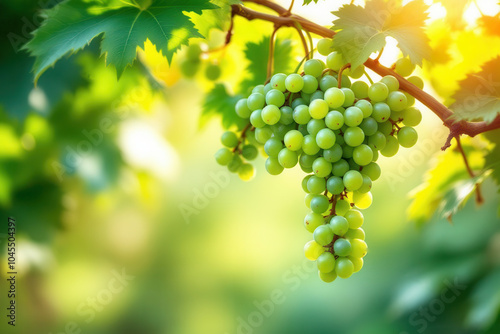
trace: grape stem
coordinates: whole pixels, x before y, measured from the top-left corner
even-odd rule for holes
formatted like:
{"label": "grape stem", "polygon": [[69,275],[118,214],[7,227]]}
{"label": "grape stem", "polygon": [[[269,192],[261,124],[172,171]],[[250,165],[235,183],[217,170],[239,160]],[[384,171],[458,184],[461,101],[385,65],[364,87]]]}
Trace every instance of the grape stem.
{"label": "grape stem", "polygon": [[344,71],[348,68],[351,68],[351,64],[349,63],[341,67],[338,73],[338,86],[339,90],[342,86],[341,87],[342,79],[342,75]]}
{"label": "grape stem", "polygon": [[250,130],[250,131],[254,130],[254,128],[250,122],[242,129],[238,143],[234,149],[233,148],[233,153],[238,151],[240,154],[241,152],[240,146],[244,141],[245,140],[247,131]]}
{"label": "grape stem", "polygon": [[265,83],[267,84],[271,79],[272,73],[273,75],[274,55],[274,49],[276,37],[276,34],[280,27],[279,25],[275,25],[275,27],[270,38],[269,50],[269,54],[267,66],[267,78]]}
{"label": "grape stem", "polygon": [[[463,158],[466,169],[471,178],[475,178],[475,174],[471,168],[466,155],[461,144],[460,137],[458,136],[456,137],[457,147],[458,151],[459,151]],[[476,184],[476,203],[479,205],[483,203],[484,201],[481,192],[480,184]]]}
{"label": "grape stem", "polygon": [[[491,123],[481,122],[457,121],[453,119],[453,112],[429,94],[411,83],[394,71],[394,68],[388,68],[379,63],[378,60],[369,58],[364,64],[365,66],[381,76],[391,75],[397,78],[400,84],[400,88],[414,97],[426,106],[440,118],[445,126],[449,128],[450,134],[445,144],[441,149],[444,150],[451,146],[451,140],[462,135],[466,135],[473,137],[481,133],[500,128],[500,115],[495,118]],[[241,0],[244,2],[249,2],[264,6],[276,12],[278,16],[260,12],[241,5],[232,5],[232,13],[248,20],[258,19],[274,23],[277,26],[282,26],[295,27],[297,21],[303,30],[327,38],[333,38],[336,33],[332,30],[319,25],[300,16],[291,13],[283,7],[275,3],[268,0]]]}

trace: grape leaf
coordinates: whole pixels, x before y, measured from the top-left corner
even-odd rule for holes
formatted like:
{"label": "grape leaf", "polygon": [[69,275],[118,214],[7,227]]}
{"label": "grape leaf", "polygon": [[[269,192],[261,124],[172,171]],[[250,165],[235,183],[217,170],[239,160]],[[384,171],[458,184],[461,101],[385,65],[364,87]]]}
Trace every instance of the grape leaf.
{"label": "grape leaf", "polygon": [[495,36],[500,36],[500,16],[489,16],[483,15],[485,16],[481,16],[478,20],[478,23],[484,30],[487,34]]}
{"label": "grape leaf", "polygon": [[303,5],[307,5],[311,3],[313,1],[315,2],[313,3],[318,3],[319,0],[304,0]]}
{"label": "grape leaf", "polygon": [[380,51],[385,46],[387,37],[395,38],[404,56],[409,56],[411,61],[416,64],[421,65],[424,58],[428,58],[432,52],[429,46],[429,40],[422,28],[427,17],[426,11],[428,8],[422,0],[413,1],[402,7],[397,5],[397,0],[372,0],[367,2],[365,7],[358,6],[353,4],[345,5],[333,14],[339,18],[334,21],[334,29],[339,30],[333,39],[335,48],[342,53],[346,61],[350,63],[354,68],[365,62],[372,53]]}
{"label": "grape leaf", "polygon": [[[246,69],[247,75],[240,85],[240,91],[244,94],[248,93],[249,89],[257,85],[262,84],[266,81],[267,75],[267,64],[269,53],[270,36],[267,36],[257,43],[250,42],[246,44],[246,49],[244,50],[245,56],[249,63]],[[273,73],[288,73],[292,71],[293,51],[291,40],[287,39],[277,39],[275,44]]]}
{"label": "grape leaf", "polygon": [[92,10],[96,3],[83,0],[67,0],[45,12],[46,19],[40,28],[35,31],[33,39],[23,47],[37,58],[34,65],[35,81],[49,67],[65,55],[73,53],[83,48],[93,39],[98,36],[103,35],[101,45],[101,53],[106,55],[106,62],[115,65],[119,76],[127,66],[132,64],[136,56],[137,46],[142,47],[147,39],[157,46],[158,50],[162,50],[169,62],[177,49],[186,44],[189,38],[200,36],[194,25],[183,12],[200,12],[204,9],[213,9],[218,8],[207,0],[156,0],[150,1],[149,6],[141,7],[129,4],[119,7],[102,7],[97,10]]}
{"label": "grape leaf", "polygon": [[202,107],[202,116],[200,119],[200,126],[203,126],[210,117],[216,115],[222,115],[222,124],[224,128],[229,128],[235,124],[240,129],[248,122],[241,118],[235,113],[235,106],[237,101],[243,97],[240,95],[233,96],[228,93],[226,87],[218,82],[212,90],[205,95]]}
{"label": "grape leaf", "polygon": [[498,315],[498,312],[500,308],[500,270],[498,269],[491,272],[485,277],[480,280],[474,288],[471,295],[471,306],[464,323],[468,324],[467,325],[476,329],[488,329],[494,322]]}
{"label": "grape leaf", "polygon": [[236,4],[241,4],[241,0],[211,0],[211,4],[212,3],[220,8],[216,9],[208,10],[203,10],[201,15],[197,13],[190,13],[186,14],[191,18],[191,21],[195,24],[195,28],[206,38],[208,38],[211,29],[217,29],[225,31],[229,28],[229,24],[231,16],[231,5]]}
{"label": "grape leaf", "polygon": [[446,10],[446,22],[451,28],[456,30],[462,28],[464,25],[463,14],[467,7],[471,2],[471,0],[438,0],[443,6]]}
{"label": "grape leaf", "polygon": [[460,88],[453,96],[455,101],[450,107],[454,112],[453,118],[457,120],[476,120],[481,119],[488,123],[492,122],[500,114],[500,57],[499,57],[484,64],[481,71],[470,75],[459,83]]}
{"label": "grape leaf", "polygon": [[492,177],[493,179],[499,187],[499,193],[500,191],[500,130],[496,130],[494,131],[490,131],[483,134],[494,146],[492,148],[485,156],[485,167],[492,169]]}

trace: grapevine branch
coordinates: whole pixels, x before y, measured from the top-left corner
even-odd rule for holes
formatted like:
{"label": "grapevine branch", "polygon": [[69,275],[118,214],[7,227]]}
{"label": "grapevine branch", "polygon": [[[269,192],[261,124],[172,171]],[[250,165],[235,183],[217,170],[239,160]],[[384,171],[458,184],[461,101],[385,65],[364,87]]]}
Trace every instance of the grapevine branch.
{"label": "grapevine branch", "polygon": [[[429,94],[411,83],[391,69],[384,66],[376,59],[369,59],[363,64],[381,76],[391,75],[397,78],[400,84],[400,88],[410,94],[426,106],[432,111],[442,120],[444,125],[450,129],[450,134],[445,144],[442,149],[444,150],[451,145],[451,140],[464,134],[473,137],[481,133],[500,128],[500,116],[496,117],[494,121],[489,124],[485,122],[480,122],[456,121],[452,118],[453,112]],[[271,22],[278,26],[285,26],[294,28],[298,22],[304,31],[328,38],[332,38],[336,35],[334,31],[310,21],[300,16],[293,14],[281,6],[268,0],[242,0],[245,2],[252,2],[266,7],[276,12],[278,16],[260,12],[253,10],[242,5],[232,5],[232,10],[233,14],[246,18],[248,20],[258,19]]]}

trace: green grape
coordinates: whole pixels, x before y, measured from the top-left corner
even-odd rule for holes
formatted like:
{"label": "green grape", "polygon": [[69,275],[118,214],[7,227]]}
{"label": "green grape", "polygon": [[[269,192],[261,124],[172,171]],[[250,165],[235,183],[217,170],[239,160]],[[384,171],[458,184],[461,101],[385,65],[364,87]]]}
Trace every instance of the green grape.
{"label": "green grape", "polygon": [[230,172],[235,173],[238,171],[243,162],[239,155],[235,154],[232,159],[228,164],[227,167]]}
{"label": "green grape", "polygon": [[363,118],[367,118],[372,115],[373,108],[372,104],[369,101],[365,100],[360,100],[356,102],[355,107],[359,108],[362,112],[363,114]]}
{"label": "green grape", "polygon": [[410,107],[414,105],[415,103],[415,98],[410,94],[406,92],[404,92],[405,95],[407,99],[407,106]]}
{"label": "green grape", "polygon": [[320,279],[326,283],[330,283],[334,281],[337,277],[337,274],[333,271],[328,273],[324,273],[320,271],[318,271]]}
{"label": "green grape", "polygon": [[276,89],[272,89],[266,94],[265,99],[265,103],[279,107],[281,107],[285,102],[285,98],[284,94],[280,91]]}
{"label": "green grape", "polygon": [[281,112],[279,108],[277,106],[273,105],[267,105],[262,109],[261,114],[263,121],[267,124],[271,125],[276,124],[279,120],[281,116]]}
{"label": "green grape", "polygon": [[355,229],[350,229],[345,233],[344,237],[351,240],[353,239],[357,239],[364,240],[365,238],[365,233],[363,229],[362,228],[359,228]]}
{"label": "green grape", "polygon": [[[359,171],[360,169],[360,165],[357,164],[353,159],[354,158],[348,158],[348,160],[347,160],[351,170],[354,170]],[[354,152],[354,148],[352,148],[353,150]]]}
{"label": "green grape", "polygon": [[292,130],[288,132],[287,132],[285,136],[284,137],[284,141],[285,145],[288,149],[292,151],[296,151],[300,149],[302,146],[303,139],[304,137],[300,131],[296,130]]}
{"label": "green grape", "polygon": [[318,227],[324,224],[324,219],[322,215],[312,212],[311,212],[305,216],[304,221],[304,225],[309,232],[313,233],[317,227]]}
{"label": "green grape", "polygon": [[310,75],[315,78],[321,76],[323,69],[324,71],[324,66],[323,64],[320,60],[316,59],[309,59],[311,60],[307,60],[304,64],[304,72],[306,75]]}
{"label": "green grape", "polygon": [[282,173],[284,169],[280,164],[277,158],[275,157],[270,157],[266,160],[265,165],[266,169],[270,175],[278,175]]}
{"label": "green grape", "polygon": [[283,148],[278,155],[278,160],[281,165],[285,168],[291,168],[295,166],[298,162],[298,157],[297,153],[286,148]]}
{"label": "green grape", "polygon": [[320,90],[315,91],[312,95],[311,93],[310,101],[313,101],[319,99],[323,100],[324,98],[324,92]]}
{"label": "green grape", "polygon": [[391,122],[386,121],[378,124],[378,131],[382,133],[387,136],[391,134],[393,130],[393,126]]}
{"label": "green grape", "polygon": [[347,239],[339,238],[334,242],[333,246],[335,254],[339,256],[347,256],[351,254],[351,244]]}
{"label": "green grape", "polygon": [[310,177],[307,181],[307,191],[313,194],[319,194],[325,191],[326,187],[326,180],[313,175],[309,175]]}
{"label": "green grape", "polygon": [[[247,109],[250,111],[254,111],[260,109],[262,109],[265,105],[265,96],[259,93],[252,93],[246,100]],[[244,98],[243,100],[239,100],[241,101],[245,100]],[[238,104],[237,103],[237,108],[238,108]],[[237,110],[237,114],[238,113],[238,109]]]}
{"label": "green grape", "polygon": [[349,224],[349,228],[352,229],[357,229],[361,227],[363,223],[364,219],[364,218],[361,212],[357,210],[353,209],[350,209],[344,216],[347,220]]}
{"label": "green grape", "polygon": [[292,109],[296,109],[298,106],[302,105],[306,105],[307,103],[301,98],[297,98],[292,101],[292,106],[291,104]]}
{"label": "green grape", "polygon": [[341,193],[344,189],[344,185],[342,180],[340,177],[336,176],[331,176],[326,183],[326,189],[331,193],[335,195],[337,195]]}
{"label": "green grape", "polygon": [[192,44],[188,46],[186,52],[186,58],[191,61],[199,61],[202,51],[201,46],[198,44]]}
{"label": "green grape", "polygon": [[329,273],[333,272],[336,266],[336,262],[335,258],[333,254],[329,252],[324,252],[318,257],[317,262],[318,270],[322,273]]}
{"label": "green grape", "polygon": [[250,116],[250,123],[256,128],[261,128],[267,125],[266,124],[263,120],[261,114],[262,110],[260,109],[253,111]]}
{"label": "green grape", "polygon": [[313,155],[309,155],[304,152],[304,153],[300,155],[299,160],[299,162],[302,168],[310,169],[310,172],[312,172],[312,165],[314,161],[316,158],[317,157]]}
{"label": "green grape", "polygon": [[353,195],[353,200],[356,206],[360,209],[366,209],[371,206],[373,199],[371,192],[364,193],[354,192]]}
{"label": "green grape", "polygon": [[312,199],[310,203],[310,207],[312,211],[316,213],[321,214],[328,210],[329,205],[329,201],[327,197],[324,195],[315,195]]}
{"label": "green grape", "polygon": [[344,107],[348,107],[353,105],[355,100],[355,96],[353,91],[351,89],[347,88],[341,88],[341,89],[345,96],[345,100],[342,106]]}
{"label": "green grape", "polygon": [[313,135],[305,135],[303,141],[302,146],[303,152],[309,155],[313,155],[317,154],[320,150],[320,147],[317,145],[316,140]]}
{"label": "green grape", "polygon": [[239,167],[238,171],[238,175],[242,181],[250,181],[255,175],[255,170],[252,164],[246,163],[244,163]]}
{"label": "green grape", "polygon": [[362,120],[363,122],[364,115],[361,109],[357,107],[353,106],[346,109],[344,114],[345,124],[351,127],[355,127],[361,124]]}
{"label": "green grape", "polygon": [[390,135],[386,137],[386,144],[384,148],[385,149],[380,150],[381,154],[386,157],[391,157],[398,153],[399,148],[399,144],[398,139]]}
{"label": "green grape", "polygon": [[363,258],[367,253],[368,248],[366,243],[362,240],[358,239],[352,239],[351,242],[351,256],[357,258]]}
{"label": "green grape", "polygon": [[343,177],[345,174],[349,169],[349,165],[347,161],[343,159],[340,160],[332,165],[332,173],[334,176]]}
{"label": "green grape", "polygon": [[325,128],[325,121],[322,119],[311,119],[307,124],[307,132],[313,136],[317,136],[316,135],[321,129]]}
{"label": "green grape", "polygon": [[420,89],[423,89],[424,87],[424,83],[422,79],[420,77],[416,76],[412,76],[408,78],[407,77],[407,82],[408,81]]}
{"label": "green grape", "polygon": [[355,170],[350,170],[345,173],[343,180],[345,187],[348,191],[354,191],[358,189],[362,186],[363,182],[363,178],[360,172],[359,172]]}
{"label": "green grape", "polygon": [[317,49],[320,54],[324,56],[328,56],[333,50],[333,43],[332,39],[324,38],[322,39],[320,39],[317,44]]}
{"label": "green grape", "polygon": [[324,248],[315,241],[311,240],[312,241],[307,242],[304,247],[304,252],[307,259],[312,261],[316,261],[321,254],[325,252]]}
{"label": "green grape", "polygon": [[225,146],[229,148],[233,148],[237,146],[239,142],[239,140],[237,136],[234,132],[230,131],[227,131],[223,133],[221,137],[221,143]]}
{"label": "green grape", "polygon": [[396,111],[396,112],[404,110],[407,106],[407,99],[404,93],[403,93],[399,91],[392,91],[394,92],[390,92],[387,99],[387,103],[391,110]]}
{"label": "green grape", "polygon": [[409,107],[402,112],[403,123],[404,125],[413,127],[419,125],[422,119],[422,115],[420,111],[417,108],[413,107]]}
{"label": "green grape", "polygon": [[367,98],[368,96],[368,84],[362,81],[356,81],[351,85],[351,89],[354,93],[356,98],[361,99]]}
{"label": "green grape", "polygon": [[327,102],[328,106],[330,109],[334,109],[343,106],[345,102],[346,98],[345,92],[341,89],[339,89],[335,87],[331,88],[329,88],[325,91],[324,96],[325,101]]}
{"label": "green grape", "polygon": [[337,215],[342,216],[351,208],[351,206],[349,202],[345,200],[338,200],[335,207],[335,211]]}
{"label": "green grape", "polygon": [[346,218],[341,216],[336,216],[332,217],[329,224],[334,234],[339,236],[343,236],[348,232],[349,228],[349,224]]}
{"label": "green grape", "polygon": [[305,105],[299,105],[294,109],[293,114],[293,118],[297,124],[307,124],[310,120],[311,118],[309,110],[309,107]]}
{"label": "green grape", "polygon": [[221,70],[219,65],[214,63],[207,65],[205,71],[205,75],[207,79],[213,81],[217,80],[220,76],[221,74]]}
{"label": "green grape", "polygon": [[307,187],[307,184],[309,180],[313,175],[306,175],[308,176],[304,177],[301,184],[304,191],[304,192],[309,193],[310,193],[310,192]]}
{"label": "green grape", "polygon": [[387,99],[389,93],[389,89],[388,88],[385,84],[381,82],[376,82],[378,83],[375,83],[370,87],[368,91],[368,95],[371,101],[374,102],[379,102],[383,101]]}
{"label": "green grape", "polygon": [[311,100],[310,101],[311,95],[312,94],[308,94],[303,91],[301,92],[300,93],[301,97],[307,105],[308,104],[309,104]]}
{"label": "green grape", "polygon": [[285,86],[288,91],[294,93],[301,91],[304,85],[303,77],[296,73],[288,75],[285,81]]}
{"label": "green grape", "polygon": [[368,141],[369,145],[371,145],[378,150],[383,150],[386,144],[386,136],[382,133],[378,131],[376,133],[369,137]]}
{"label": "green grape", "polygon": [[362,65],[361,65],[352,70],[351,68],[351,71],[350,76],[355,79],[359,79],[365,72],[365,67]]}
{"label": "green grape", "polygon": [[346,144],[352,147],[354,147],[358,146],[364,142],[365,136],[363,130],[360,129],[362,128],[356,127],[350,127],[345,130],[344,135],[344,139]]}
{"label": "green grape", "polygon": [[401,58],[396,61],[395,66],[395,72],[404,77],[410,76],[415,69],[415,67],[408,58]]}
{"label": "green grape", "polygon": [[374,118],[370,117],[368,117],[363,120],[363,121],[359,126],[362,130],[365,135],[366,136],[370,136],[374,135],[377,131],[379,126]]}
{"label": "green grape", "polygon": [[303,81],[303,86],[302,91],[307,94],[311,94],[315,92],[318,88],[318,82],[316,78],[314,76],[306,74],[302,77]]}
{"label": "green grape", "polygon": [[[347,75],[343,74],[342,75],[341,84],[341,88],[350,88],[351,86],[351,81],[349,77]],[[337,79],[338,81],[338,76]]]}
{"label": "green grape", "polygon": [[316,142],[318,146],[322,149],[328,149],[332,147],[335,143],[336,139],[336,135],[335,134],[332,130],[327,128],[323,128],[317,133],[316,138]]}
{"label": "green grape", "polygon": [[325,75],[320,79],[319,86],[321,90],[321,91],[325,92],[330,88],[337,88],[338,84],[338,82],[336,78],[330,75]]}
{"label": "green grape", "polygon": [[266,144],[264,143],[271,138],[272,134],[273,134],[271,129],[268,127],[262,127],[264,128],[259,128],[255,129],[255,137],[258,143],[262,144]]}
{"label": "green grape", "polygon": [[361,270],[364,262],[362,258],[358,258],[350,256],[348,256],[348,258],[353,264],[353,272],[355,273]]}
{"label": "green grape", "polygon": [[268,83],[264,86],[264,90],[263,95],[265,96],[272,88],[273,90],[273,88],[270,82]]}
{"label": "green grape", "polygon": [[286,89],[285,82],[287,75],[282,73],[278,73],[272,76],[270,83],[272,88],[279,90],[280,92],[284,92]]}
{"label": "green grape", "polygon": [[258,93],[264,96],[264,85],[259,85],[255,86],[252,90],[252,94],[254,93]]}
{"label": "green grape", "polygon": [[335,271],[338,276],[344,279],[350,277],[354,271],[354,266],[352,262],[348,259],[344,257],[340,257],[336,260],[335,265]]}
{"label": "green grape", "polygon": [[293,124],[292,126],[288,126],[278,123],[271,126],[270,127],[272,131],[275,138],[280,140],[283,141],[284,139],[285,134],[292,129],[293,129]]}
{"label": "green grape", "polygon": [[223,166],[225,166],[229,164],[233,157],[233,154],[229,149],[225,148],[220,148],[215,154],[215,158],[217,163]]}
{"label": "green grape", "polygon": [[289,125],[293,123],[293,110],[291,107],[287,106],[284,106],[280,108],[281,114],[280,118],[279,123],[286,125]]}
{"label": "green grape", "polygon": [[381,123],[386,121],[390,118],[391,112],[390,106],[383,102],[378,102],[373,105],[373,111],[371,117],[375,119],[378,123]]}
{"label": "green grape", "polygon": [[[334,131],[337,137],[335,142],[343,147],[344,147],[345,141],[343,135],[343,133],[341,133],[341,129]],[[342,129],[344,129],[343,127]]]}
{"label": "green grape", "polygon": [[343,152],[342,148],[339,144],[335,143],[330,149],[325,149],[323,152],[323,157],[329,162],[333,163],[338,161],[342,158]]}
{"label": "green grape", "polygon": [[252,160],[256,158],[258,154],[258,152],[257,148],[253,145],[249,144],[244,146],[243,147],[241,151],[242,156],[247,160]]}
{"label": "green grape", "polygon": [[305,197],[304,201],[306,206],[309,208],[310,208],[310,203],[311,201],[314,196],[314,194],[310,194],[308,193]]}
{"label": "green grape", "polygon": [[317,100],[312,101],[309,106],[309,112],[312,118],[316,119],[320,119],[324,118],[327,114],[329,110],[329,106],[327,102],[324,100],[317,99]]}
{"label": "green grape", "polygon": [[354,148],[351,146],[344,146],[343,151],[343,155],[341,156],[345,159],[349,159],[352,158],[353,154],[353,152]]}
{"label": "green grape", "polygon": [[355,163],[361,166],[363,166],[367,165],[372,162],[373,158],[373,152],[371,148],[367,145],[363,144],[353,149],[353,159]]}
{"label": "green grape", "polygon": [[391,120],[395,122],[400,122],[402,119],[402,112],[400,111],[396,111],[392,110],[391,112],[390,119]]}
{"label": "green grape", "polygon": [[389,90],[389,92],[396,91],[399,89],[399,82],[396,77],[395,77],[391,75],[386,75],[388,76],[385,76],[379,81],[385,84]]}
{"label": "green grape", "polygon": [[313,172],[319,177],[325,177],[329,175],[331,173],[332,169],[332,164],[327,161],[322,157],[318,157],[313,163]]}
{"label": "green grape", "polygon": [[363,174],[368,176],[372,181],[376,181],[381,175],[381,169],[379,165],[377,163],[373,162],[365,166],[364,166],[361,172]]}
{"label": "green grape", "polygon": [[248,104],[248,100],[246,99],[241,99],[236,103],[235,107],[235,111],[238,116],[242,118],[249,118],[251,113],[252,112],[247,105]]}
{"label": "green grape", "polygon": [[329,54],[326,61],[327,67],[337,72],[339,71],[344,64],[343,58],[342,54],[339,53],[335,51]]}
{"label": "green grape", "polygon": [[329,128],[333,130],[337,130],[341,128],[344,124],[344,116],[339,111],[333,110],[328,113],[325,118],[325,125]]}
{"label": "green grape", "polygon": [[199,69],[200,65],[201,64],[199,60],[194,61],[186,60],[181,62],[180,67],[181,72],[185,78],[192,78],[195,76]]}
{"label": "green grape", "polygon": [[408,148],[412,147],[417,143],[418,137],[417,131],[412,127],[404,126],[398,132],[397,138],[399,145],[404,146],[402,147]]}

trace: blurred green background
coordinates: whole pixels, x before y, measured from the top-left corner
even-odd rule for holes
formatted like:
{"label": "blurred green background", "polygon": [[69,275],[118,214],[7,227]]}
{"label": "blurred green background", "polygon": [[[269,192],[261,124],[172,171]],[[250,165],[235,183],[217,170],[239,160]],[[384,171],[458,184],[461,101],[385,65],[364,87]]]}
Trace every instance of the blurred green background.
{"label": "blurred green background", "polygon": [[[257,163],[257,177],[247,184],[214,163],[213,154],[219,147],[220,121],[212,120],[200,130],[199,123],[203,87],[184,78],[167,88],[158,85],[139,64],[128,70],[118,82],[114,69],[106,68],[95,43],[76,55],[63,60],[43,76],[35,89],[30,70],[34,60],[11,43],[22,40],[26,19],[31,22],[41,6],[37,0],[1,2],[0,91],[0,210],[2,222],[0,304],[2,311],[0,333],[184,334],[383,333],[500,333],[500,232],[497,191],[489,181],[482,187],[486,203],[478,209],[472,201],[450,222],[435,219],[420,229],[406,219],[410,192],[421,184],[447,134],[434,116],[424,109],[424,123],[418,127],[421,140],[413,150],[402,151],[393,159],[382,159],[383,178],[374,185],[374,205],[364,212],[366,237],[370,250],[362,270],[349,279],[326,284],[318,279],[314,265],[305,260],[302,249],[311,236],[301,226],[306,212],[300,182],[303,172],[294,169],[274,178],[265,172],[262,158]],[[17,323],[15,329],[6,324],[6,226],[9,215],[17,218],[18,294]]]}

